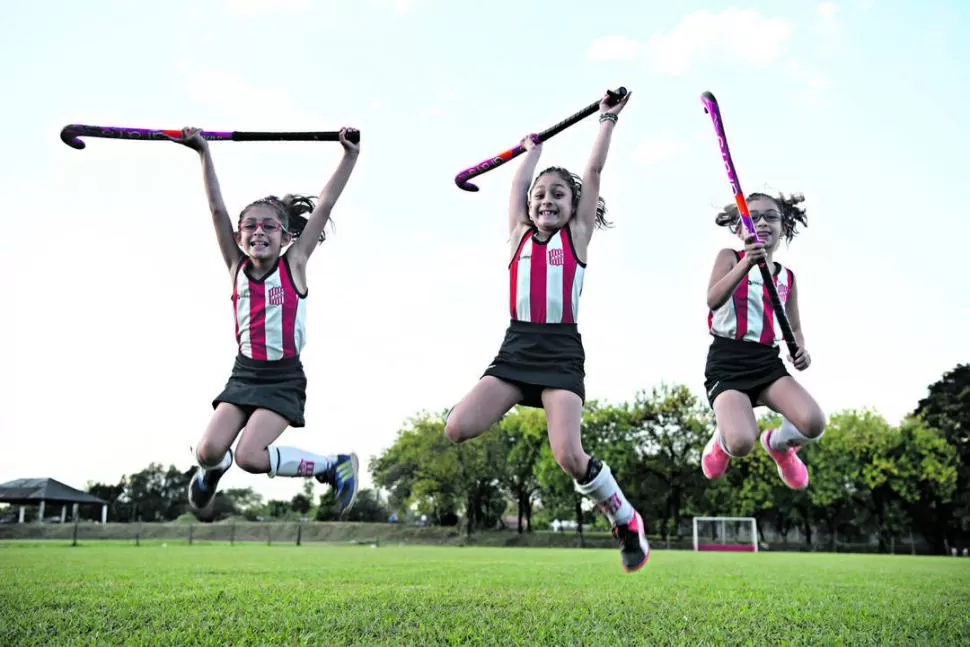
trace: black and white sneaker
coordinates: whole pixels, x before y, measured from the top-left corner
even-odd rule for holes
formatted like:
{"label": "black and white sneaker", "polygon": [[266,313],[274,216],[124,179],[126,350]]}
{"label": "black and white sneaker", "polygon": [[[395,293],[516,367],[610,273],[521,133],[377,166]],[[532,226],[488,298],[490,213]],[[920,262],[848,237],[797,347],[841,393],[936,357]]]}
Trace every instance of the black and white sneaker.
{"label": "black and white sneaker", "polygon": [[623,569],[627,572],[635,572],[645,565],[649,557],[650,548],[644,532],[642,517],[635,510],[633,516],[627,524],[618,524],[613,527],[613,534],[619,544],[621,556],[621,562]]}
{"label": "black and white sneaker", "polygon": [[232,464],[232,450],[229,450],[229,462],[227,467],[223,468],[218,467],[207,469],[200,466],[190,481],[187,489],[189,506],[195,510],[203,510],[210,505],[216,493],[219,480],[228,471]]}

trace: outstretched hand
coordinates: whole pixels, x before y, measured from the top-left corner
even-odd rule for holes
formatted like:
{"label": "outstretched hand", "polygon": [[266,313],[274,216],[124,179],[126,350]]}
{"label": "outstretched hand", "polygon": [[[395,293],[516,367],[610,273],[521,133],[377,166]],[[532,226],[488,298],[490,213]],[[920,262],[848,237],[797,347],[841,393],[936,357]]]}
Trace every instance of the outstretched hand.
{"label": "outstretched hand", "polygon": [[208,143],[201,135],[201,129],[192,127],[186,127],[181,130],[182,133],[180,137],[176,137],[165,135],[169,140],[185,146],[200,153],[205,153],[208,149]]}
{"label": "outstretched hand", "polygon": [[533,149],[537,149],[541,152],[542,144],[538,135],[534,134],[525,135],[520,142],[520,146],[527,152]]}
{"label": "outstretched hand", "polygon": [[612,98],[610,94],[606,93],[601,100],[599,106],[600,112],[601,114],[610,113],[617,115],[622,111],[632,94],[633,93],[628,91],[620,100],[616,105],[610,105]]}
{"label": "outstretched hand", "polygon": [[358,133],[357,129],[350,127],[344,127],[339,131],[338,138],[345,151],[345,152],[353,154],[359,153],[359,143],[350,142],[347,137],[352,133]]}

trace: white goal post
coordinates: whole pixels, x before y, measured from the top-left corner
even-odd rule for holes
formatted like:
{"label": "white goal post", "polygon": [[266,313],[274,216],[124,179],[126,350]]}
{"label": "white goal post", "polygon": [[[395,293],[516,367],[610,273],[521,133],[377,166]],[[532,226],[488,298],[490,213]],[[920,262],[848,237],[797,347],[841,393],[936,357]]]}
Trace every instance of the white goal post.
{"label": "white goal post", "polygon": [[698,551],[717,551],[758,552],[758,539],[757,520],[752,517],[693,517],[693,550]]}

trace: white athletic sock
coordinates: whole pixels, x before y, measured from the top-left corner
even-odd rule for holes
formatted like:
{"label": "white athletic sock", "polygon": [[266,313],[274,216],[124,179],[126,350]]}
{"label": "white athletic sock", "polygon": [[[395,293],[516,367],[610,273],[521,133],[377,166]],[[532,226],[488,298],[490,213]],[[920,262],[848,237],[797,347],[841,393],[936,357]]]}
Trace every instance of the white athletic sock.
{"label": "white athletic sock", "polygon": [[810,443],[816,442],[819,438],[810,438],[805,436],[789,421],[783,418],[782,425],[773,431],[770,438],[770,445],[773,450],[778,451],[784,451],[791,447],[804,445]]}
{"label": "white athletic sock", "polygon": [[219,469],[224,470],[228,469],[232,463],[232,455],[231,450],[226,452],[220,461],[215,464],[211,465],[203,463],[196,452],[196,460],[201,467],[207,471]]}
{"label": "white athletic sock", "polygon": [[269,456],[270,467],[269,474],[270,478],[277,476],[298,477],[309,477],[318,475],[327,472],[337,461],[337,456],[321,456],[297,448],[275,445],[270,445],[267,449]]}
{"label": "white athletic sock", "polygon": [[598,474],[591,482],[584,484],[574,481],[575,487],[577,491],[593,500],[602,513],[607,516],[612,525],[628,523],[633,517],[634,510],[620,489],[613,476],[609,467],[605,462],[601,462],[601,468]]}

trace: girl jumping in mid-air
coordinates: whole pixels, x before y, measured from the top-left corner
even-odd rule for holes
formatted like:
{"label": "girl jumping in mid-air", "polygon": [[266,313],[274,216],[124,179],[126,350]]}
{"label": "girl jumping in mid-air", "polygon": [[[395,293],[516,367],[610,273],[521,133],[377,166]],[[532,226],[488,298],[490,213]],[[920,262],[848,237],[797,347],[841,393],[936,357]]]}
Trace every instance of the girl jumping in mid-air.
{"label": "girl jumping in mid-air", "polygon": [[[200,153],[206,192],[221,253],[231,278],[238,355],[225,388],[212,403],[215,411],[194,452],[200,467],[189,483],[188,500],[193,509],[204,509],[212,502],[220,479],[234,462],[246,472],[271,476],[312,477],[335,488],[339,514],[347,513],[355,501],[358,484],[358,460],[355,454],[319,455],[275,443],[287,427],[305,427],[304,415],[306,380],[300,354],[304,346],[307,287],[306,265],[317,245],[325,239],[324,227],[356,164],[360,147],[346,139],[355,129],[341,129],[339,139],[345,154],[314,208],[314,199],[306,196],[264,197],[243,208],[235,231],[224,203],[209,148],[197,129],[186,129],[180,137],[171,139]],[[230,448],[244,428],[234,453]]]}
{"label": "girl jumping in mid-air", "polygon": [[808,470],[796,453],[802,445],[817,441],[824,433],[825,417],[815,400],[788,372],[780,358],[777,343],[781,333],[776,327],[768,291],[758,266],[759,261],[766,260],[781,302],[784,306],[798,349],[797,353],[787,358],[799,371],[807,369],[811,361],[805,346],[801,328],[794,273],[772,259],[782,237],[789,243],[796,234],[796,223],[807,224],[801,195],[786,197],[754,193],[748,197],[749,210],[761,243],[743,229],[737,207],[730,205],[716,217],[716,224],[727,227],[745,241],[744,252],[725,247],[716,257],[708,288],[709,326],[713,340],[709,350],[705,372],[707,396],[715,414],[717,429],[702,453],[702,470],[707,479],[716,479],[724,474],[732,457],[743,457],[751,452],[758,437],[758,426],[752,409],[763,404],[783,416],[782,425],[761,434],[759,442],[776,464],[782,481],[791,489],[802,489],[808,486]]}
{"label": "girl jumping in mid-air", "polygon": [[509,206],[511,321],[500,350],[475,387],[447,414],[444,434],[456,444],[482,435],[516,404],[545,409],[551,450],[560,467],[574,479],[577,491],[591,498],[609,519],[620,546],[622,567],[628,572],[640,569],[647,561],[649,550],[641,518],[624,496],[606,464],[583,451],[580,429],[585,395],[585,351],[576,323],[587,258],[587,249],[595,228],[605,226],[605,204],[599,196],[600,179],[614,127],[631,94],[627,94],[616,106],[610,106],[607,95],[600,103],[599,131],[582,180],[559,166],[542,170],[529,188],[542,148],[534,134],[522,140],[527,152],[513,179]]}

